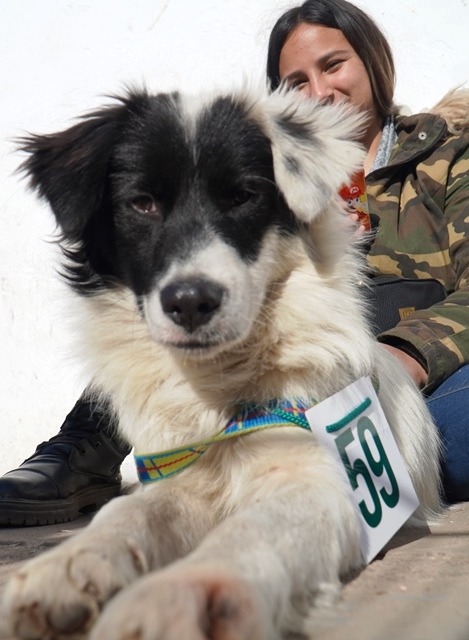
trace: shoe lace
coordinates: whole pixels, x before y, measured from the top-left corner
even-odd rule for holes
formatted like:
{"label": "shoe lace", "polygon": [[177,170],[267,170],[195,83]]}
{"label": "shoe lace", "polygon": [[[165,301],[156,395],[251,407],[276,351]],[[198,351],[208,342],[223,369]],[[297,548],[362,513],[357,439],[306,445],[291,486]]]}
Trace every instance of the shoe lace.
{"label": "shoe lace", "polygon": [[44,452],[44,449],[51,447],[57,449],[57,446],[66,445],[76,447],[81,455],[86,452],[82,444],[84,440],[90,442],[95,448],[99,447],[101,443],[99,437],[101,421],[105,420],[105,412],[98,406],[92,403],[79,400],[78,402],[66,418],[60,429],[59,433],[38,445],[35,453]]}

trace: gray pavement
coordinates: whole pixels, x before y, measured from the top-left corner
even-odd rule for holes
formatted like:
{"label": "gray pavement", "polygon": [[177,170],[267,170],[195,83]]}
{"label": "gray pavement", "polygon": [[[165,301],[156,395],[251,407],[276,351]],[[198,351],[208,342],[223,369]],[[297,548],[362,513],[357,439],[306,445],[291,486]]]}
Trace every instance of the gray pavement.
{"label": "gray pavement", "polygon": [[[427,531],[408,530],[398,533],[376,560],[345,586],[340,602],[326,613],[319,615],[313,640],[469,640],[469,503],[455,505],[449,510],[441,524],[433,526]],[[32,528],[0,528],[0,594],[8,578],[23,562],[74,534],[88,523],[90,517],[84,517],[72,523]],[[0,640],[15,640],[6,635],[0,619]]]}

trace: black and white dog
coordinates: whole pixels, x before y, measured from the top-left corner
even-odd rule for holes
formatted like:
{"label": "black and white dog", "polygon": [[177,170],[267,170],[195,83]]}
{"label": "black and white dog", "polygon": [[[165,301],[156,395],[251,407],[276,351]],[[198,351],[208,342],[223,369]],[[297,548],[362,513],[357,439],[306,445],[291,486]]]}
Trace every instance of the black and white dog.
{"label": "black and white dog", "polygon": [[347,228],[336,193],[363,161],[362,149],[353,141],[361,120],[344,106],[325,106],[282,93],[247,90],[201,97],[133,92],[61,133],[28,138],[26,169],[33,186],[50,204],[60,228],[69,280],[82,301],[78,326],[95,391],[111,398],[124,436],[134,445],[144,489],[116,499],[102,509],[84,532],[24,566],[10,582],[2,607],[12,632],[20,638],[81,638],[90,633],[95,640],[199,640],[275,640],[290,632],[307,632],[312,608],[337,591],[341,578],[362,565],[358,516],[350,488],[334,461],[307,429],[282,423],[234,438],[225,425],[241,429],[247,409],[268,416],[272,407],[301,407],[330,396],[356,380],[375,371],[380,381],[379,397],[419,497],[421,519],[439,510],[438,437],[420,394],[398,363],[373,341],[355,284],[362,274],[361,257]]}

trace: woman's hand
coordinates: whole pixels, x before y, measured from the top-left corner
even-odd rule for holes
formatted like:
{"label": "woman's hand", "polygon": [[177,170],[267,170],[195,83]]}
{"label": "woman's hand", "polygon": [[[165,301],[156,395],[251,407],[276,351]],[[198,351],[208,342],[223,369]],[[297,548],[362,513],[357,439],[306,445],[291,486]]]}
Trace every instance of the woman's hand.
{"label": "woman's hand", "polygon": [[354,212],[349,212],[347,216],[350,222],[355,228],[355,232],[356,234],[360,234],[366,231],[366,229],[364,225],[360,223],[360,219],[358,214]]}
{"label": "woman's hand", "polygon": [[428,378],[428,374],[419,362],[411,356],[398,348],[380,342],[380,346],[397,358],[401,363],[419,387],[422,388],[426,385]]}
{"label": "woman's hand", "polygon": [[354,209],[350,208],[345,201],[341,200],[340,203],[347,220],[347,223],[350,227],[353,233],[358,235],[362,233],[366,230],[364,225],[359,222],[360,221],[359,216]]}

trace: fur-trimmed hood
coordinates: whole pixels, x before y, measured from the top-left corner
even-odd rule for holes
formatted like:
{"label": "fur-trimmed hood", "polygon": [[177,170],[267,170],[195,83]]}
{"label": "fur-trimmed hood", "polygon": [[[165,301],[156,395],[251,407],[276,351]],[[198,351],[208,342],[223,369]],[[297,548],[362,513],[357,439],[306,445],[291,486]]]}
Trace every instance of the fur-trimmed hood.
{"label": "fur-trimmed hood", "polygon": [[430,113],[443,117],[447,123],[449,131],[453,134],[458,134],[469,130],[469,88],[455,88],[446,93],[444,97],[430,110]]}

